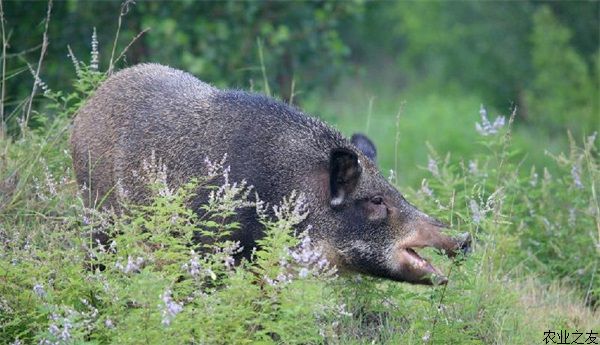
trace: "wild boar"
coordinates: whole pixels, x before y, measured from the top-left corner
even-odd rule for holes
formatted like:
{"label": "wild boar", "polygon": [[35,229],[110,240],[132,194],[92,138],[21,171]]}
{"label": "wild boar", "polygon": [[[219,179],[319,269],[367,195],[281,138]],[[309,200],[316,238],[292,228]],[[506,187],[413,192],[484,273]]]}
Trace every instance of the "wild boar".
{"label": "wild boar", "polygon": [[[375,148],[367,137],[358,138],[355,145],[333,128],[293,107],[263,95],[234,90],[220,90],[185,72],[157,64],[141,64],[120,71],[108,78],[77,112],[71,138],[73,161],[78,183],[87,186],[96,200],[105,200],[104,205],[118,208],[119,198],[115,191],[117,184],[129,192],[129,198],[136,202],[146,202],[149,192],[134,172],[142,170],[142,162],[154,153],[168,168],[169,183],[175,187],[194,177],[206,174],[205,158],[219,158],[226,154],[232,181],[244,180],[253,186],[262,200],[274,205],[295,190],[305,194],[310,212],[305,222],[312,225],[310,235],[314,242],[321,246],[328,259],[340,268],[394,280],[423,284],[446,283],[444,274],[415,252],[417,248],[434,247],[452,255],[469,244],[465,238],[455,239],[441,233],[443,224],[415,208],[380,173],[375,163]],[[247,256],[263,234],[254,213],[249,211],[238,215],[242,228],[231,236],[240,241]],[[200,205],[206,196],[199,195],[193,204]]]}

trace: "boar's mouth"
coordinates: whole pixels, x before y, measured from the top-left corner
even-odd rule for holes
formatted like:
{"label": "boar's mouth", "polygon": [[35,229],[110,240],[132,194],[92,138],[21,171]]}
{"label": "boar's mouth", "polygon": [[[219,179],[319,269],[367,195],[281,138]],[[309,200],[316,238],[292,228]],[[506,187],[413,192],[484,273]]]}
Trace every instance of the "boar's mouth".
{"label": "boar's mouth", "polygon": [[438,249],[449,257],[453,257],[459,252],[465,253],[469,250],[471,238],[468,233],[462,235],[457,238],[451,238],[438,232],[435,234],[436,240],[429,243],[424,243],[418,240],[404,243],[397,246],[394,252],[394,275],[400,280],[416,284],[433,285],[442,285],[448,283],[448,278],[443,274],[441,270],[431,264],[428,260],[417,253],[416,249],[421,248],[430,247]]}
{"label": "boar's mouth", "polygon": [[430,285],[440,285],[448,283],[448,279],[440,270],[434,266],[426,259],[422,257],[412,248],[399,248],[399,260],[403,268],[403,279],[409,282]]}

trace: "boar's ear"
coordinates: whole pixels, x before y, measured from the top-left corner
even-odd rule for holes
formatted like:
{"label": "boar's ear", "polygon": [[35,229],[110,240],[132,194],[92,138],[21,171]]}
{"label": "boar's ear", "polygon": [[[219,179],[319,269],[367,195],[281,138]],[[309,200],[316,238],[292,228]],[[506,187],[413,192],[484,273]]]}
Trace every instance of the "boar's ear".
{"label": "boar's ear", "polygon": [[358,183],[361,173],[361,168],[356,153],[348,149],[342,148],[337,148],[332,150],[330,158],[330,163],[329,170],[330,176],[331,206],[337,206],[343,203],[345,197],[353,191]]}
{"label": "boar's ear", "polygon": [[376,162],[377,151],[375,146],[371,140],[365,135],[360,133],[354,133],[351,138],[351,142],[364,154],[370,159],[374,162]]}

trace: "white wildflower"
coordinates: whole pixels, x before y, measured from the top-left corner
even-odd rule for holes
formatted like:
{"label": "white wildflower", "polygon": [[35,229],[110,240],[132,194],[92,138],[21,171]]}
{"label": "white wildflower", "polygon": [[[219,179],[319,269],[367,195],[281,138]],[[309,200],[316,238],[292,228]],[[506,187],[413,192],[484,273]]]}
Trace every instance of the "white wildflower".
{"label": "white wildflower", "polygon": [[124,187],[121,179],[119,178],[118,178],[115,185],[115,190],[116,188],[117,195],[120,200],[127,200],[129,195],[129,193]]}
{"label": "white wildflower", "polygon": [[225,165],[227,158],[227,154],[224,154],[224,155],[221,160],[222,161],[214,161],[216,162],[211,161],[208,157],[205,157],[204,162],[205,165],[207,169],[207,177],[212,178],[222,175],[224,170],[226,169]]}
{"label": "white wildflower", "polygon": [[37,284],[35,286],[34,284],[33,290],[36,295],[41,298],[45,298],[47,294],[42,284]]}
{"label": "white wildflower", "polygon": [[[42,81],[38,74],[37,75],[33,68],[30,64],[27,64],[30,71],[30,72],[34,78],[34,83],[42,90],[44,95],[47,95],[51,91],[46,83]],[[23,121],[19,123],[19,127],[20,126],[22,130],[24,125],[24,120],[20,120]]]}
{"label": "white wildflower", "polygon": [[163,164],[160,158],[157,161],[155,150],[151,150],[150,160],[142,159],[142,169],[144,173],[145,182],[150,185],[157,185],[158,187],[157,192],[159,196],[166,197],[171,197],[174,195],[174,191],[168,187],[168,181],[167,166]]}
{"label": "white wildflower", "polygon": [[239,241],[235,242],[232,242],[230,245],[226,246],[221,250],[224,255],[223,261],[227,269],[232,270],[235,264],[234,254],[235,255],[239,253],[243,250],[243,247],[241,246]]}
{"label": "white wildflower", "polygon": [[[208,198],[207,209],[215,213],[227,212],[236,209],[247,207],[254,207],[255,203],[248,201],[248,197],[253,187],[246,184],[248,183],[243,179],[240,183],[236,182],[230,182],[229,177],[230,167],[221,168],[222,170],[221,174],[223,181],[219,188],[211,191]],[[206,160],[206,164],[211,165],[210,161]],[[209,166],[209,170],[214,169]]]}
{"label": "white wildflower", "polygon": [[255,207],[256,211],[255,211],[259,219],[266,219],[267,217],[268,203],[267,203],[260,199],[258,193],[255,192]]}
{"label": "white wildflower", "polygon": [[433,197],[433,192],[430,188],[426,179],[423,179],[421,185],[420,192],[425,195],[429,197]]}
{"label": "white wildflower", "polygon": [[98,71],[99,65],[99,57],[98,42],[96,28],[95,26],[93,29],[91,44],[92,48],[91,50],[91,54],[90,69],[94,71]]}
{"label": "white wildflower", "polygon": [[471,199],[469,203],[470,211],[471,209],[472,219],[475,224],[480,224],[484,216],[481,211],[478,203],[473,199]]}
{"label": "white wildflower", "polygon": [[67,45],[68,52],[68,56],[71,60],[75,69],[75,70],[77,77],[81,78],[83,74],[82,75],[81,65],[80,61],[77,59],[72,50],[70,46],[71,45]]}
{"label": "white wildflower", "polygon": [[183,310],[183,305],[172,300],[172,293],[170,289],[168,289],[161,295],[162,305],[161,303],[162,321],[163,326],[169,326],[175,316]]}
{"label": "white wildflower", "polygon": [[45,178],[46,186],[51,197],[52,196],[53,197],[58,195],[57,188],[57,184],[54,178],[47,165],[45,165]]}
{"label": "white wildflower", "polygon": [[396,172],[392,169],[389,170],[388,181],[392,184],[396,184],[397,180],[397,176]]}
{"label": "white wildflower", "polygon": [[199,256],[194,249],[190,250],[191,255],[191,259],[186,263],[183,265],[183,269],[187,271],[190,275],[194,277],[198,277],[200,274],[201,270],[201,266],[199,260]]}
{"label": "white wildflower", "polygon": [[440,176],[439,172],[438,163],[435,159],[430,156],[428,156],[428,169],[434,176],[438,177]]}
{"label": "white wildflower", "polygon": [[544,167],[543,182],[542,180],[544,187],[549,186],[552,181],[552,176],[549,171],[546,167]]}
{"label": "white wildflower", "polygon": [[471,175],[478,175],[479,170],[478,169],[478,162],[473,160],[470,160],[468,164],[468,170]]}
{"label": "white wildflower", "polygon": [[[290,225],[296,225],[302,222],[308,215],[308,205],[306,197],[303,193],[297,193],[294,189],[288,197],[284,197],[280,205],[276,205],[272,207],[273,212],[275,216],[278,220],[287,222]],[[261,216],[266,217],[266,213]]]}
{"label": "white wildflower", "polygon": [[145,261],[143,257],[138,257],[134,259],[132,256],[128,256],[127,263],[125,266],[119,261],[115,262],[115,267],[121,271],[126,274],[134,273],[138,273],[140,272]]}
{"label": "white wildflower", "polygon": [[574,207],[570,207],[572,208],[569,208],[568,222],[569,226],[575,226],[576,220],[576,210]]}
{"label": "white wildflower", "polygon": [[500,129],[504,127],[505,123],[505,116],[500,116],[495,119],[493,123],[490,122],[487,116],[487,110],[481,104],[480,111],[481,123],[477,122],[475,125],[477,132],[482,135],[485,136],[493,135],[498,133]]}
{"label": "white wildflower", "polygon": [[574,187],[578,189],[582,189],[584,187],[582,182],[581,179],[580,169],[580,165],[579,163],[575,163],[572,167],[571,172],[571,176],[573,180]]}
{"label": "white wildflower", "polygon": [[276,287],[283,286],[287,285],[293,281],[293,277],[291,274],[287,273],[279,273],[275,279],[272,279],[267,276],[264,276],[263,279],[268,285]]}
{"label": "white wildflower", "polygon": [[305,278],[309,276],[324,276],[326,277],[335,274],[335,268],[330,267],[329,262],[323,254],[321,249],[313,244],[307,230],[300,235],[301,242],[295,249],[291,250],[288,249],[288,253],[293,260],[301,267],[298,274],[300,278]]}
{"label": "white wildflower", "polygon": [[280,283],[287,284],[291,282],[293,277],[291,274],[280,273],[276,278],[276,281]]}
{"label": "white wildflower", "polygon": [[73,323],[69,317],[62,317],[57,314],[53,313],[50,317],[51,322],[48,328],[48,332],[52,335],[53,339],[59,340],[55,342],[45,339],[39,343],[41,344],[54,344],[69,343],[71,339],[71,331],[73,328]]}
{"label": "white wildflower", "polygon": [[341,305],[337,305],[337,312],[339,315],[346,316],[352,316],[352,313],[348,312],[346,308],[346,304],[339,304]]}
{"label": "white wildflower", "polygon": [[423,342],[424,342],[426,343],[430,341],[431,337],[431,333],[430,331],[426,331],[422,338]]}
{"label": "white wildflower", "polygon": [[592,135],[588,136],[586,142],[586,147],[593,147],[595,141],[597,137],[598,132],[595,131]]}
{"label": "white wildflower", "polygon": [[529,184],[533,187],[537,186],[538,181],[539,177],[535,169],[535,167],[532,167],[531,170]]}
{"label": "white wildflower", "polygon": [[111,329],[115,328],[113,321],[110,319],[106,319],[104,322],[105,327],[109,329]]}
{"label": "white wildflower", "polygon": [[299,272],[298,275],[299,277],[303,279],[307,277],[309,275],[309,271],[306,267],[302,267]]}

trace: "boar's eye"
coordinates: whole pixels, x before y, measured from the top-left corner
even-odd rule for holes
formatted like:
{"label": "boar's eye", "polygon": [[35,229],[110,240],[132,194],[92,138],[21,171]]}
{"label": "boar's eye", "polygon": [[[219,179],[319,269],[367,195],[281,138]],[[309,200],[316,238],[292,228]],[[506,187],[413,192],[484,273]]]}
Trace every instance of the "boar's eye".
{"label": "boar's eye", "polygon": [[374,196],[371,200],[372,203],[378,205],[382,204],[383,202],[383,197],[381,196]]}
{"label": "boar's eye", "polygon": [[382,221],[386,219],[388,215],[388,209],[384,202],[384,198],[378,195],[370,198],[366,205],[366,210],[368,219],[372,221]]}

